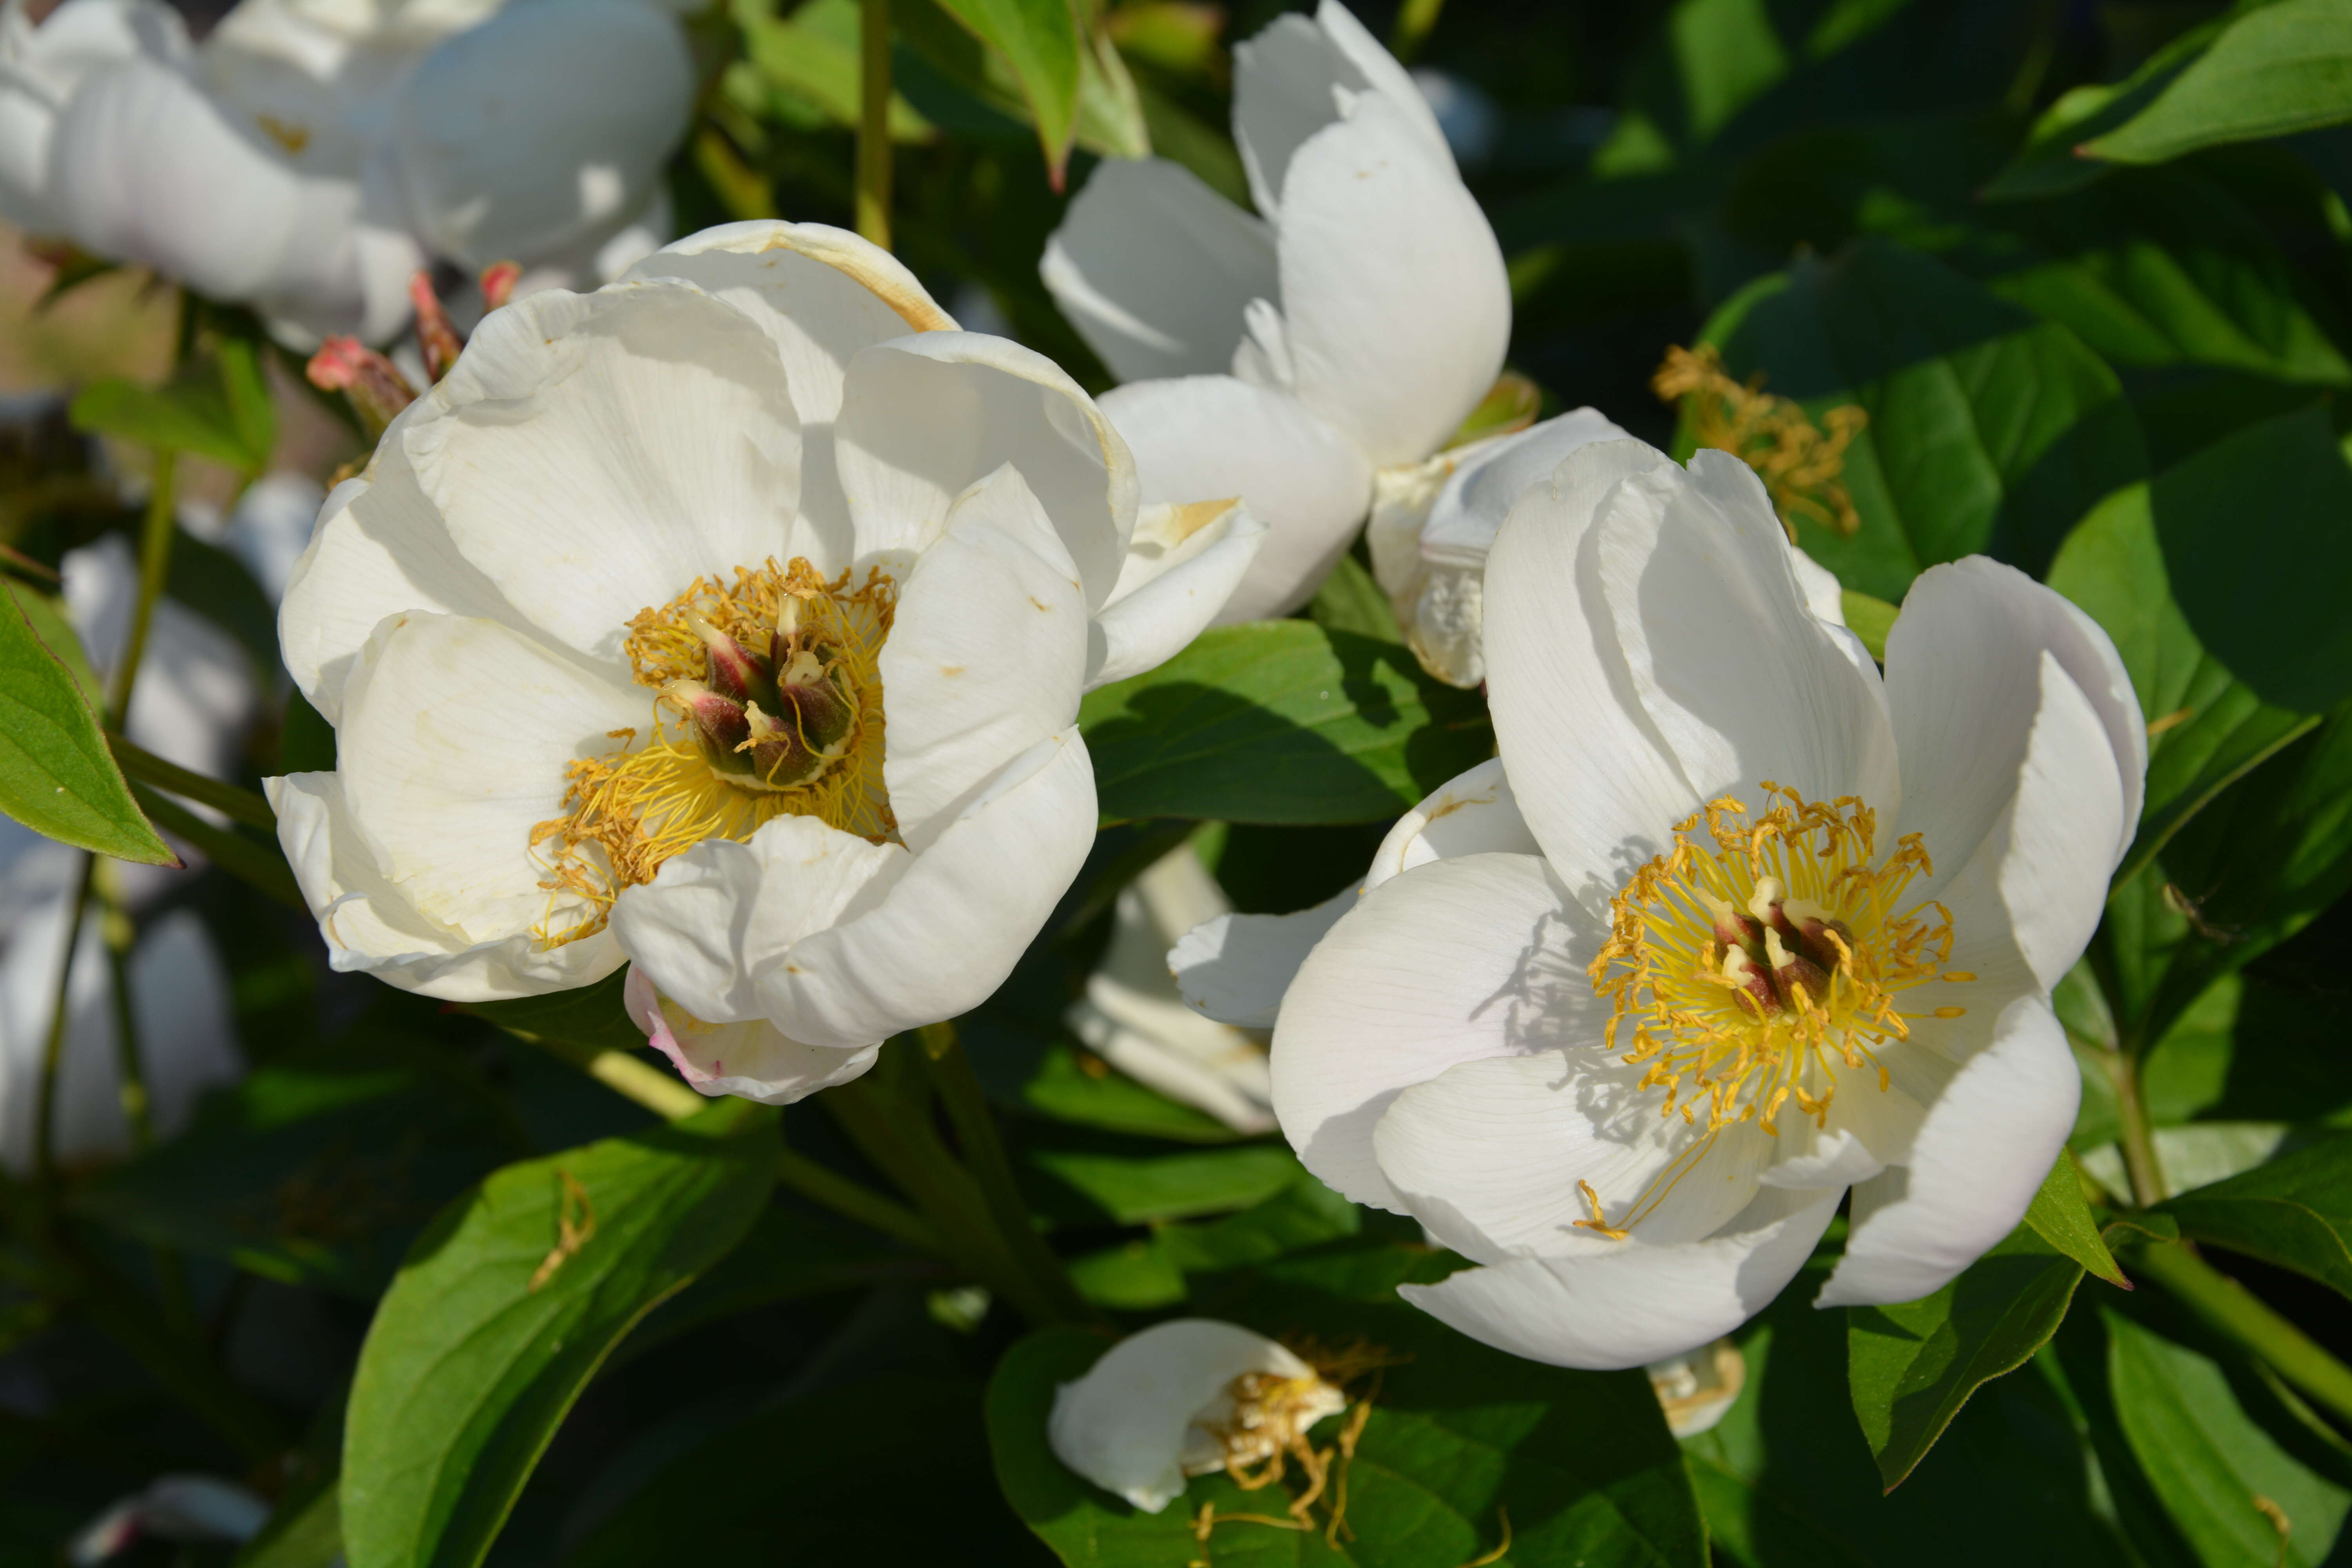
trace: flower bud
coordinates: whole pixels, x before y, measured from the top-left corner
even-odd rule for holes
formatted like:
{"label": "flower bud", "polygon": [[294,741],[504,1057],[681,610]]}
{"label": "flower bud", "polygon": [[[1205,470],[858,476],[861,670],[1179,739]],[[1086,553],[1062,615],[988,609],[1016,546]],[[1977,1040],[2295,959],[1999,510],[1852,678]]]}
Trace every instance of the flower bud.
{"label": "flower bud", "polygon": [[774,685],[768,666],[749,651],[733,637],[701,615],[689,611],[685,617],[687,626],[702,640],[708,654],[709,685],[714,691],[738,703],[759,702],[776,708]]}
{"label": "flower bud", "polygon": [[742,751],[751,739],[751,726],[743,706],[694,680],[676,680],[664,689],[660,698],[683,715],[713,768],[730,774],[749,775],[754,763]]}

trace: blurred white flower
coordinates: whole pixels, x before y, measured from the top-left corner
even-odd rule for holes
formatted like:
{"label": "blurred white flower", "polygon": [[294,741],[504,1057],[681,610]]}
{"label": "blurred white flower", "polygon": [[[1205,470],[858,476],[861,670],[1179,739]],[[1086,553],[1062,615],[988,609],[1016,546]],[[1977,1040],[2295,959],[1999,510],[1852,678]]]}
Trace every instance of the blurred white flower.
{"label": "blurred white flower", "polygon": [[295,563],[305,549],[327,490],[311,476],[291,470],[276,470],[251,483],[226,515],[216,507],[191,501],[180,504],[180,525],[193,535],[229,552],[243,564],[274,606],[282,597]]}
{"label": "blurred white flower", "polygon": [[692,89],[690,62],[677,24],[659,7],[622,0],[243,0],[193,49],[175,14],[154,0],[68,0],[36,27],[22,0],[0,9],[0,205],[27,227],[61,234],[103,258],[142,263],[214,299],[251,304],[287,342],[305,345],[331,331],[383,341],[408,319],[407,279],[433,255],[469,267],[510,258],[576,279],[649,208],[659,166],[686,127]]}
{"label": "blurred white flower", "polygon": [[1726,453],[1700,451],[1687,471],[1636,441],[1585,445],[1509,512],[1486,577],[1489,696],[1522,842],[1419,865],[1370,889],[1316,943],[1281,1001],[1273,1052],[1276,1113],[1308,1168],[1349,1198],[1407,1214],[1480,1266],[1402,1294],[1472,1337],[1533,1359],[1585,1368],[1641,1365],[1703,1345],[1758,1311],[1796,1273],[1851,1186],[1853,1228],[1820,1305],[1904,1302],[1938,1289],[2016,1226],[2073,1124],[2081,1082],[2048,993],[2083,950],[2138,816],[2147,741],[2131,686],[2105,634],[2056,594],[1979,557],[1922,574],[1887,641],[1885,678],[1840,618],[1835,583],[1791,549],[1755,473]]}
{"label": "blurred white flower", "polygon": [[1588,406],[1511,434],[1454,448],[1394,483],[1381,486],[1366,533],[1374,570],[1419,660],[1433,676],[1465,689],[1476,687],[1486,677],[1481,637],[1484,564],[1503,519],[1521,493],[1548,478],[1570,451],[1591,441],[1625,437],[1626,433]]}
{"label": "blurred white flower", "polygon": [[702,1090],[787,1100],[847,1074],[851,1058],[894,1033],[969,1010],[1001,983],[1077,871],[1095,833],[1092,773],[1075,723],[1082,690],[1152,666],[1192,639],[1245,569],[1264,530],[1233,505],[1138,514],[1131,460],[1089,398],[1049,361],[1003,340],[960,331],[896,259],[853,236],[823,226],[747,222],[680,240],[597,294],[540,293],[488,316],[453,369],[395,419],[364,473],[332,494],[280,612],[287,666],[339,737],[339,771],[268,781],[285,847],[338,965],[447,999],[479,1000],[582,986],[634,959],[633,1012]]}
{"label": "blurred white flower", "polygon": [[1168,1321],[1130,1336],[1105,1353],[1085,1375],[1058,1388],[1048,1423],[1049,1447],[1066,1467],[1147,1512],[1158,1513],[1184,1490],[1186,1478],[1234,1467],[1247,1468],[1291,1449],[1317,1422],[1345,1409],[1346,1396],[1286,1347],[1236,1325],[1209,1319]]}
{"label": "blurred white flower", "polygon": [[1281,614],[1301,604],[1351,539],[1380,487],[1408,485],[1486,394],[1500,370],[1511,323],[1504,260],[1485,216],[1462,183],[1435,114],[1403,69],[1337,0],[1324,0],[1314,18],[1286,15],[1236,49],[1234,126],[1258,216],[1237,209],[1178,164],[1161,160],[1107,161],[1097,168],[1048,245],[1040,271],[1066,315],[1124,385],[1105,395],[1103,406],[1134,451],[1146,501],[1238,496],[1272,531],[1256,567],[1223,612],[1228,622]]}
{"label": "blurred white flower", "polygon": [[79,1568],[105,1563],[145,1540],[243,1542],[252,1539],[268,1520],[269,1505],[246,1487],[203,1474],[173,1474],[159,1478],[140,1492],[112,1504],[74,1537],[67,1550],[67,1561]]}
{"label": "blurred white flower", "polygon": [[1066,1010],[1065,1020],[1080,1041],[1112,1067],[1174,1100],[1199,1109],[1242,1133],[1260,1133],[1274,1130],[1265,1038],[1207,1018],[1185,1005],[1169,967],[1170,946],[1186,931],[1232,911],[1223,893],[1189,843],[1155,861],[1118,894],[1110,941],[1082,996]]}

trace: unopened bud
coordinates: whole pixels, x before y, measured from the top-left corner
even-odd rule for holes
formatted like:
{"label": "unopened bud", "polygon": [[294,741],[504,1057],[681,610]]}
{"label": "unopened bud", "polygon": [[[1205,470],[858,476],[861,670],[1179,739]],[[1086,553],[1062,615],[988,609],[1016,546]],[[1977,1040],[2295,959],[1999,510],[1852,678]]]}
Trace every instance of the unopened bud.
{"label": "unopened bud", "polygon": [[501,309],[510,300],[514,288],[523,272],[520,264],[510,259],[490,264],[479,273],[479,286],[487,310]]}
{"label": "unopened bud", "polygon": [[761,702],[776,709],[774,684],[768,667],[729,634],[698,613],[689,611],[685,617],[687,626],[703,641],[709,662],[709,683],[713,689],[738,702]]}
{"label": "unopened bud", "polygon": [[779,673],[780,712],[795,721],[800,736],[814,752],[828,760],[843,751],[857,717],[853,698],[813,652],[799,652]]}
{"label": "unopened bud", "polygon": [[398,369],[384,355],[370,349],[354,337],[336,335],[326,338],[306,366],[306,378],[321,391],[343,391],[373,437],[380,437],[389,423],[418,395]]}
{"label": "unopened bud", "polygon": [[418,269],[410,279],[409,292],[415,313],[415,331],[420,351],[430,377],[437,383],[456,362],[463,349],[463,340],[457,334],[434,289],[428,273]]}

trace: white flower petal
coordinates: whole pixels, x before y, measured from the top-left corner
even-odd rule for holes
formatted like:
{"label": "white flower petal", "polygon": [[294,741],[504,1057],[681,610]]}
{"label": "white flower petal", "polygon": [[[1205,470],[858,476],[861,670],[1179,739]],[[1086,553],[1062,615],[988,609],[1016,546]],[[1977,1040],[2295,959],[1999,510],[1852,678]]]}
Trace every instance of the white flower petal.
{"label": "white flower petal", "polygon": [[1596,562],[1595,515],[1623,480],[1669,463],[1663,454],[1637,441],[1592,443],[1570,454],[1549,485],[1532,489],[1514,506],[1496,541],[1486,573],[1485,634],[1489,697],[1502,756],[1512,761],[1517,803],[1551,864],[1578,897],[1601,909],[1642,862],[1669,843],[1669,829],[1702,799],[1639,706],[1610,608],[1602,599]]}
{"label": "white flower petal", "polygon": [[534,828],[562,815],[568,763],[615,751],[611,731],[645,728],[652,719],[651,695],[618,671],[578,664],[494,622],[444,616],[415,615],[386,621],[348,682],[338,739],[338,769],[352,822],[384,875],[425,918],[463,933],[469,944],[501,941],[549,923],[563,927],[572,895],[551,894],[541,885],[546,873],[532,851]]}
{"label": "white flower petal", "polygon": [[[1957,868],[1939,858],[1940,876],[1912,895],[1941,897],[1952,912],[1955,941],[1951,967],[1977,973],[1988,987],[2049,990],[2074,964],[2095,930],[2105,901],[2116,842],[2129,834],[2103,717],[2049,649],[2039,654],[2038,693],[2012,693],[2032,717],[2020,757],[2000,741],[1989,741],[1979,756],[1954,763],[1990,773],[2007,800],[2000,815],[1979,837],[1968,861]],[[1964,840],[1967,827],[1948,828],[1906,808],[1900,826],[1922,833],[1930,854],[1941,858],[1945,842]],[[1950,1002],[1969,1005],[1972,997],[1956,994]]]}
{"label": "white flower petal", "polygon": [[[385,616],[418,610],[498,620],[521,630],[530,626],[481,571],[460,553],[430,500],[425,495],[397,438],[403,425],[397,420],[363,475],[340,484],[321,504],[308,544],[293,564],[279,607],[278,628],[283,660],[307,699],[331,723],[340,722],[344,686],[360,652]],[[411,405],[411,409],[430,413],[430,405]]]}
{"label": "white flower petal", "polygon": [[870,903],[861,900],[837,923],[803,939],[758,976],[765,1014],[784,1034],[810,1044],[854,1048],[919,1026],[956,1016],[980,1005],[1003,983],[1074,879],[1093,840],[1097,814],[1091,765],[1075,727],[1007,763],[993,782]]}
{"label": "white flower petal", "polygon": [[1444,155],[1451,171],[1451,154],[1433,112],[1405,70],[1343,5],[1324,0],[1312,21],[1300,15],[1286,15],[1234,49],[1234,132],[1258,211],[1272,217],[1285,200],[1286,174],[1298,149],[1317,132],[1345,116],[1347,104],[1367,91],[1384,96],[1399,109],[1402,119],[1430,149]]}
{"label": "white flower petal", "polygon": [[1144,504],[1184,504],[1235,498],[1270,531],[1252,566],[1218,616],[1221,625],[1285,614],[1306,601],[1351,539],[1371,494],[1371,468],[1348,439],[1286,395],[1226,376],[1192,376],[1119,387],[1105,395],[1101,406],[1133,451]]}
{"label": "white flower petal", "polygon": [[1570,453],[1595,441],[1631,439],[1627,433],[1589,405],[1541,422],[1517,434],[1481,443],[1460,456],[1433,503],[1420,535],[1420,552],[1424,559],[1455,565],[1483,567],[1505,517],[1523,494],[1549,480]]}
{"label": "white flower petal", "polygon": [[1694,456],[1689,472],[1663,467],[1622,484],[1595,523],[1599,584],[1622,647],[1633,693],[1697,792],[1686,809],[1726,794],[1738,795],[1755,811],[1766,804],[1757,784],[1769,779],[1820,802],[1858,795],[1885,818],[1895,816],[1903,779],[1877,675],[1855,667],[1843,640],[1807,607],[1781,526],[1752,469],[1728,454],[1705,448]]}
{"label": "white flower petal", "polygon": [[950,510],[943,535],[921,554],[902,587],[892,629],[878,657],[887,721],[885,775],[891,805],[907,845],[919,852],[1006,762],[1074,723],[1086,669],[1089,624],[1074,563],[1020,473],[1007,465],[971,487]]}
{"label": "white flower petal", "polygon": [[1904,773],[1906,829],[1929,830],[1928,848],[1938,860],[1958,867],[2007,806],[2040,703],[2044,657],[2053,658],[2088,700],[2110,742],[2122,806],[2107,868],[2118,864],[2138,826],[2148,743],[2139,702],[2106,632],[2063,596],[2009,566],[1975,557],[1930,568],[1915,581],[1887,641],[1886,688]]}
{"label": "white flower petal", "polygon": [[337,774],[310,772],[263,781],[278,821],[279,840],[307,903],[317,913],[334,971],[367,973],[405,990],[459,1003],[500,1000],[593,984],[625,960],[609,931],[542,952],[527,931],[480,942],[417,911],[403,890],[386,878],[351,818]]}
{"label": "white flower petal", "polygon": [[1310,909],[1279,916],[1233,913],[1216,916],[1186,931],[1167,953],[1168,963],[1186,1004],[1210,1019],[1239,1028],[1273,1029],[1285,994],[1313,946],[1356,904],[1360,888],[1350,887]]}
{"label": "white flower petal", "polygon": [[878,1058],[879,1044],[851,1052],[805,1046],[787,1038],[762,1019],[723,1025],[706,1024],[665,1001],[642,969],[632,967],[624,988],[625,1005],[633,1021],[647,1034],[648,1044],[669,1058],[688,1083],[707,1097],[736,1096],[766,1104],[788,1105],[864,1075]]}
{"label": "white flower petal", "polygon": [[620,230],[646,205],[665,161],[687,129],[695,89],[695,68],[679,26],[654,7],[619,0],[565,0],[563,5],[514,5],[441,44],[407,77],[389,119],[411,211],[432,247],[471,269],[509,259],[530,262]]}
{"label": "white flower petal", "polygon": [[[877,845],[806,816],[788,816],[766,822],[747,842],[709,839],[666,861],[652,882],[625,889],[613,907],[610,929],[640,973],[692,1017],[710,1026],[765,1021],[757,982],[764,970],[787,962],[793,944],[836,923],[856,903],[870,904],[906,871],[911,857],[900,845]],[[809,1048],[848,1048],[827,1042]],[[880,1036],[850,1046],[877,1043]]]}
{"label": "white flower petal", "polygon": [[1817,1131],[1810,1121],[1797,1119],[1783,1130],[1772,1163],[1757,1178],[1762,1185],[1798,1190],[1843,1189],[1877,1175],[1886,1165],[1863,1139],[1845,1127]]}
{"label": "white flower petal", "polygon": [[1593,1036],[1605,1014],[1584,972],[1603,931],[1535,857],[1489,854],[1428,864],[1361,898],[1310,953],[1283,999],[1273,1046],[1275,1107],[1286,1134],[1311,1173],[1353,1201],[1402,1211],[1405,1205],[1382,1174],[1373,1147],[1374,1127],[1399,1092],[1465,1061],[1549,1049]]}
{"label": "white flower petal", "polygon": [[27,0],[12,0],[0,10],[0,219],[35,235],[54,234],[62,226],[51,201],[50,148],[57,117],[84,79],[121,61],[142,56],[168,63],[185,61],[190,50],[184,25],[175,11],[156,0],[67,0],[37,22]]}
{"label": "white flower petal", "polygon": [[1967,1063],[1928,1111],[1906,1163],[1854,1188],[1853,1224],[1844,1256],[1817,1300],[1817,1306],[1885,1304],[1916,1300],[1939,1289],[2017,1226],[2074,1125],[2080,1095],[2080,1074],[2048,1001],[2030,994],[2017,999],[2001,1014],[1992,1044]]}
{"label": "white flower petal", "polygon": [[530,620],[558,639],[597,658],[618,658],[630,617],[682,592],[698,574],[731,582],[731,569],[803,555],[828,574],[846,565],[844,540],[823,540],[795,516],[802,446],[782,366],[767,337],[748,316],[686,284],[647,281],[582,296],[549,289],[486,317],[457,363],[401,427],[401,446],[459,550]]}
{"label": "white flower petal", "polygon": [[1242,506],[1206,501],[1185,507],[1162,505],[1142,508],[1118,585],[1095,621],[1089,638],[1086,685],[1088,690],[1153,668],[1190,644],[1220,613],[1249,573],[1270,531]]}
{"label": "white flower petal", "polygon": [[679,239],[639,261],[625,273],[628,279],[676,278],[694,284],[752,317],[777,345],[803,430],[801,510],[831,537],[849,537],[831,428],[839,414],[847,363],[860,350],[914,332],[956,330],[955,323],[898,259],[857,236],[828,226],[769,220],[725,224]]}
{"label": "white flower petal", "polygon": [[1441,446],[1487,393],[1502,366],[1511,320],[1508,285],[1500,251],[1483,214],[1442,150],[1432,151],[1409,113],[1386,96],[1367,95],[1346,121],[1319,132],[1300,149],[1287,175],[1277,231],[1282,309],[1296,394],[1309,409],[1347,433],[1375,465],[1419,461]]}
{"label": "white flower petal", "polygon": [[1609,1370],[1642,1365],[1694,1349],[1733,1330],[1768,1304],[1802,1266],[1838,1207],[1839,1194],[1766,1190],[1723,1233],[1706,1240],[1654,1247],[1633,1239],[1607,1252],[1559,1258],[1530,1258],[1459,1272],[1436,1284],[1400,1286],[1400,1296],[1475,1340],[1528,1359],[1568,1367]]}
{"label": "white flower petal", "polygon": [[1396,822],[1377,849],[1362,886],[1366,892],[1404,871],[1437,860],[1493,852],[1536,855],[1541,852],[1519,809],[1499,757],[1475,765],[1435,791]]}
{"label": "white flower petal", "polygon": [[1464,1062],[1399,1093],[1379,1120],[1372,1142],[1387,1184],[1440,1242],[1480,1263],[1498,1263],[1514,1255],[1596,1256],[1627,1245],[1579,1225],[1594,1217],[1580,1184],[1590,1184],[1609,1224],[1652,1246],[1696,1241],[1717,1231],[1748,1204],[1775,1141],[1744,1124],[1714,1135],[1663,1110],[1657,1092],[1638,1087],[1648,1070],[1606,1047],[1596,1031],[1559,1049]]}
{"label": "white flower petal", "polygon": [[1130,1336],[1106,1352],[1084,1376],[1058,1387],[1046,1435],[1055,1455],[1074,1471],[1147,1512],[1157,1513],[1183,1491],[1193,1424],[1212,1412],[1236,1379],[1255,1372],[1286,1379],[1312,1376],[1311,1369],[1281,1344],[1234,1324],[1202,1319],[1179,1319],[1158,1324]]}
{"label": "white flower petal", "polygon": [[1107,602],[1124,564],[1138,505],[1136,469],[1126,445],[1092,399],[1050,360],[1007,340],[975,333],[933,331],[862,350],[851,362],[835,433],[840,476],[853,520],[860,560],[890,551],[927,549],[945,526],[950,510],[970,486],[1009,462],[1034,494],[1078,568],[1090,611]]}
{"label": "white flower petal", "polygon": [[1279,286],[1273,237],[1265,223],[1234,206],[1180,163],[1154,159],[1108,159],[1097,166],[1047,243],[1039,273],[1063,312],[1116,377],[1127,382],[1224,371],[1243,336],[1243,313],[1251,300],[1276,297]]}

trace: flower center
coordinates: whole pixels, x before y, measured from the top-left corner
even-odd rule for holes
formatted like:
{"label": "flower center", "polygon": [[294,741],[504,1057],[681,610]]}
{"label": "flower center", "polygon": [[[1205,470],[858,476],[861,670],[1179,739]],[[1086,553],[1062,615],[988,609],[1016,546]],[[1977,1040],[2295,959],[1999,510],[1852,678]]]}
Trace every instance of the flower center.
{"label": "flower center", "polygon": [[[1857,796],[1822,805],[1769,781],[1759,786],[1772,804],[1755,821],[1737,798],[1718,799],[1675,827],[1675,848],[1643,866],[1612,900],[1612,933],[1588,971],[1595,989],[1612,1004],[1606,1038],[1627,1064],[1650,1064],[1637,1089],[1664,1088],[1661,1116],[1677,1113],[1709,1134],[1611,1226],[1587,1186],[1594,1218],[1576,1224],[1615,1237],[1643,1215],[1725,1127],[1750,1121],[1777,1138],[1779,1112],[1790,1101],[1823,1127],[1843,1069],[1873,1069],[1882,1091],[1889,1080],[1878,1051],[1908,1036],[1910,1019],[1961,1016],[1965,1008],[1901,1011],[1900,994],[1928,981],[1972,981],[1969,973],[1947,970],[1954,938],[1950,911],[1932,899],[1906,907],[1903,895],[1915,877],[1934,870],[1919,834],[1906,835],[1882,861],[1874,852],[1875,813]],[[1696,837],[1703,816],[1711,849]]]}
{"label": "flower center", "polygon": [[534,933],[547,948],[601,931],[619,890],[651,880],[668,858],[709,838],[744,840],[777,816],[803,815],[877,843],[898,838],[884,782],[884,713],[878,657],[894,618],[897,585],[875,570],[853,591],[848,571],[828,582],[803,557],[783,566],[737,567],[730,588],[701,577],[670,603],[635,616],[624,646],[638,682],[658,692],[649,741],[636,750],[636,731],[615,731],[614,752],[568,763],[564,816],[536,826],[531,842],[544,855],[551,911]]}

